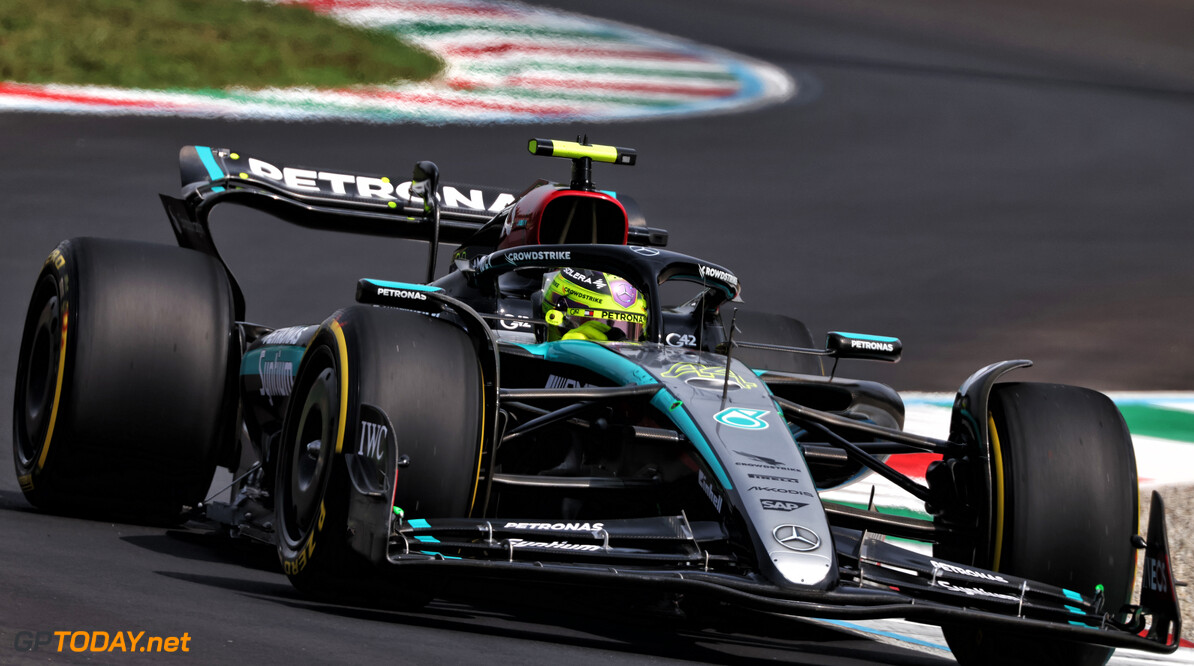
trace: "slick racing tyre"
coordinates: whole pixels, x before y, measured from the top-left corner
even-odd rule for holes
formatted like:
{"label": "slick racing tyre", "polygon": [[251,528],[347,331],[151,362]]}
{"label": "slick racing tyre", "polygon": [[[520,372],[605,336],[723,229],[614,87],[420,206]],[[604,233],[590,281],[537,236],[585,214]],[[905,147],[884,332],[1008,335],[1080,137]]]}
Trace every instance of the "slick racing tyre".
{"label": "slick racing tyre", "polygon": [[371,566],[385,561],[392,507],[401,507],[408,518],[466,517],[475,498],[479,463],[483,401],[481,369],[475,349],[464,331],[443,320],[404,310],[356,306],[339,311],[324,323],[303,357],[284,421],[274,494],[279,555],[287,575],[298,590],[316,597],[412,603],[418,595],[411,590],[377,588],[380,572]]}
{"label": "slick racing tyre", "polygon": [[[1134,579],[1135,551],[1131,538],[1138,533],[1138,489],[1133,444],[1121,414],[1107,396],[1087,389],[1053,384],[1009,383],[994,385],[988,405],[994,505],[993,546],[974,564],[1091,595],[1099,584],[1105,587],[1106,609],[1113,613],[1129,600]],[[1105,664],[1113,649],[1050,639],[1029,638],[969,627],[946,627],[945,638],[961,664]]]}
{"label": "slick racing tyre", "polygon": [[16,377],[14,412],[14,460],[19,483],[27,499],[37,507],[76,514],[167,522],[180,516],[184,506],[195,506],[209,489],[221,445],[231,439],[235,415],[235,373],[233,297],[225,271],[216,259],[191,250],[136,242],[83,238],[62,242],[47,259],[37,279],[25,322]]}
{"label": "slick racing tyre", "polygon": [[[793,318],[773,313],[737,310],[736,319],[732,309],[722,306],[722,321],[728,337],[731,321],[735,321],[738,330],[734,334],[734,341],[808,348],[814,348],[812,336],[807,326],[802,322]],[[824,375],[820,357],[811,355],[743,347],[733,349],[733,356],[751,368],[793,373],[819,375]]]}

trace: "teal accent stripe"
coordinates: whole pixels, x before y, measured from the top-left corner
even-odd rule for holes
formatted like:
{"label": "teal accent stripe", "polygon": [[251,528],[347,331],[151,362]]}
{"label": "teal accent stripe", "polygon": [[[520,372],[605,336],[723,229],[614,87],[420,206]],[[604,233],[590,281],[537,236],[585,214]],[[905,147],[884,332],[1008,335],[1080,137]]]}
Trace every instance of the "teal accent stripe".
{"label": "teal accent stripe", "polygon": [[439,540],[434,537],[430,536],[424,536],[417,535],[414,537],[417,541],[429,543],[439,543]]}
{"label": "teal accent stripe", "polygon": [[[224,178],[225,175],[216,162],[212,151],[210,147],[200,146],[196,146],[197,152],[203,164],[207,170],[211,180],[218,180]],[[215,192],[222,192],[226,188],[217,186],[210,189]]]}
{"label": "teal accent stripe", "polygon": [[622,385],[639,385],[656,383],[655,378],[636,364],[622,356],[594,342],[581,340],[563,340],[532,345],[524,344],[518,345],[531,353],[549,360],[573,365],[587,369],[606,377]]}
{"label": "teal accent stripe", "polygon": [[847,338],[870,341],[877,342],[883,342],[890,343],[899,342],[898,338],[865,334],[861,334],[837,331],[832,331],[830,332]]}
{"label": "teal accent stripe", "polygon": [[195,146],[201,161],[207,170],[211,180],[218,180],[225,177],[224,173],[217,163],[211,148],[203,146]]}
{"label": "teal accent stripe", "polygon": [[364,278],[367,282],[384,288],[401,289],[424,292],[440,292],[443,288],[419,284]]}
{"label": "teal accent stripe", "polygon": [[[1063,588],[1062,589],[1063,594],[1069,599],[1081,602],[1083,599],[1081,594],[1077,592]],[[1084,611],[1073,606],[1065,605],[1066,610],[1072,613],[1077,614],[1085,615]],[[1081,622],[1071,621],[1068,624],[1079,626],[1088,626]]]}
{"label": "teal accent stripe", "polygon": [[[1077,608],[1070,606],[1066,605],[1065,607],[1069,612],[1077,614],[1081,614],[1086,615],[1083,611]],[[1069,624],[1081,627],[1087,627],[1088,625],[1082,622],[1074,621],[1072,620],[1068,622]]]}
{"label": "teal accent stripe", "polygon": [[519,343],[515,343],[515,346],[522,347],[525,351],[541,358],[546,358],[548,351],[548,346],[552,343],[539,343],[533,344]]}
{"label": "teal accent stripe", "polygon": [[424,519],[412,519],[407,521],[410,526],[416,528],[421,529],[425,529],[430,528],[429,522]]}

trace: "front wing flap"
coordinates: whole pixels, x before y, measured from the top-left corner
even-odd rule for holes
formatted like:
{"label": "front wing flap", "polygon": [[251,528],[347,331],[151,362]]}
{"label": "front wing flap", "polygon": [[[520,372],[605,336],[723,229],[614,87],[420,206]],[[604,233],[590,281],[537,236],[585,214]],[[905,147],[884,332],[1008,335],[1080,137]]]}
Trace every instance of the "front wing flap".
{"label": "front wing flap", "polygon": [[707,569],[710,561],[725,562],[726,557],[709,555],[709,544],[727,541],[727,535],[719,523],[707,521],[691,523],[683,516],[592,521],[542,521],[505,519],[483,520],[462,519],[410,520],[395,528],[390,542],[392,555],[409,555],[413,552],[440,557],[478,557],[508,560],[580,560],[634,562],[676,565],[701,565]]}
{"label": "front wing flap", "polygon": [[869,534],[862,540],[859,558],[861,579],[864,586],[885,587],[923,598],[1019,617],[1029,617],[1060,622],[1073,622],[1098,627],[1104,623],[1104,598],[1099,590],[1090,595],[1005,574],[947,562],[887,543],[880,537]]}

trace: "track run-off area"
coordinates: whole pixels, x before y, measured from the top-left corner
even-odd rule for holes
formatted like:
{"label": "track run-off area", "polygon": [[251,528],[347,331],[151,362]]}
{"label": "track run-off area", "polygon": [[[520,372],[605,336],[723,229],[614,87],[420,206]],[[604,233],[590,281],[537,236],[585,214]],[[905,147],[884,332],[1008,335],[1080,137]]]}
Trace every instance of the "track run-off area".
{"label": "track run-off area", "polygon": [[627,25],[514,2],[481,0],[298,0],[302,4],[342,22],[386,31],[439,57],[446,64],[443,73],[434,80],[422,83],[321,90],[300,88],[205,90],[132,90],[91,86],[37,85],[0,82],[0,108],[58,112],[295,120],[334,119],[369,122],[484,123],[585,120],[601,122],[736,111],[782,101],[794,93],[794,82],[779,68],[731,53]]}

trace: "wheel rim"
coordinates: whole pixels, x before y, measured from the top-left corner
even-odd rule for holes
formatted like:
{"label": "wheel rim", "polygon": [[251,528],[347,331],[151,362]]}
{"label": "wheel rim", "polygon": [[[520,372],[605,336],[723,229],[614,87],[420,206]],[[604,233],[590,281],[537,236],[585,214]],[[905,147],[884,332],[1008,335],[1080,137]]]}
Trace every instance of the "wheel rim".
{"label": "wheel rim", "polygon": [[284,453],[279,465],[285,476],[279,486],[283,518],[281,528],[285,540],[291,544],[298,544],[309,532],[316,520],[326,487],[337,425],[340,386],[330,356],[324,348],[304,371],[292,400],[302,400],[302,404],[292,403],[284,433],[283,447]]}
{"label": "wheel rim", "polygon": [[32,336],[28,354],[23,360],[21,377],[17,380],[19,414],[16,415],[23,431],[16,439],[16,450],[22,467],[31,467],[45,443],[45,438],[52,409],[61,350],[61,331],[60,306],[56,286],[52,276],[46,276],[38,286],[34,302],[44,302],[31,329],[27,329],[26,334]]}

